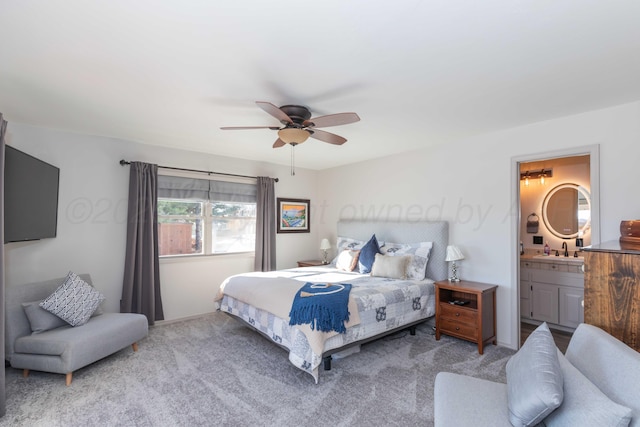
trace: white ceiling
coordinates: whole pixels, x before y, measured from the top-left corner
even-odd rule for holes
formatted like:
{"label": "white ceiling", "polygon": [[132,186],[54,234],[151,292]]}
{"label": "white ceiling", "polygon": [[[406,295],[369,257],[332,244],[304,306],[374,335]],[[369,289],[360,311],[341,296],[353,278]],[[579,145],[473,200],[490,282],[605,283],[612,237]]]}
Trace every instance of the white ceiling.
{"label": "white ceiling", "polygon": [[276,126],[279,122],[256,106],[254,101],[307,105],[315,116],[354,111],[362,118],[358,123],[324,129],[349,139],[342,147],[312,140],[296,148],[296,166],[321,169],[451,141],[471,135],[640,100],[640,0],[403,0],[379,2],[368,0],[237,0],[233,1],[157,0],[4,0],[0,8],[0,110],[8,121],[138,141],[144,143],[289,165],[289,147],[271,148],[278,135],[272,130],[222,131],[221,126]]}

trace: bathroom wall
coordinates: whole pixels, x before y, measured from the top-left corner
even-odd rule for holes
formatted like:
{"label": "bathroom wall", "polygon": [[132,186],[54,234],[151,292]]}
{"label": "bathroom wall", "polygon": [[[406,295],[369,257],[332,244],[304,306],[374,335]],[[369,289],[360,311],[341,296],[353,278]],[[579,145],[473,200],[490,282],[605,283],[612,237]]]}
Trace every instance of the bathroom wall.
{"label": "bathroom wall", "polygon": [[[547,177],[543,184],[537,179],[530,179],[528,187],[522,179],[520,183],[521,213],[520,235],[526,252],[543,252],[544,242],[548,242],[553,251],[561,249],[562,242],[566,241],[572,254],[576,248],[574,239],[564,240],[554,235],[547,227],[543,219],[542,209],[544,200],[549,191],[559,185],[569,183],[584,187],[589,193],[591,192],[590,179],[590,161],[589,156],[575,156],[520,164],[520,173],[543,169],[553,169],[552,177]],[[527,233],[527,219],[531,213],[537,214],[539,221],[539,228],[537,233]],[[589,227],[583,237],[585,246],[591,245],[591,235]],[[542,236],[542,244],[533,244],[533,236]]]}

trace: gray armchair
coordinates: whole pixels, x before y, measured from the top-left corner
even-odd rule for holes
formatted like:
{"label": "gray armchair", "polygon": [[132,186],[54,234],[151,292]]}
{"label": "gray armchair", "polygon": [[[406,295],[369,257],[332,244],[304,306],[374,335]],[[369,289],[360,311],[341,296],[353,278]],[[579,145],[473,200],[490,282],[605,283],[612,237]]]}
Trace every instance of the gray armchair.
{"label": "gray armchair", "polygon": [[[144,315],[129,313],[106,313],[95,315],[84,325],[73,327],[67,324],[40,332],[34,332],[22,304],[42,300],[54,292],[65,279],[61,278],[40,282],[6,287],[6,312],[5,357],[13,368],[23,369],[25,378],[31,370],[65,374],[67,386],[71,384],[73,372],[131,345],[134,351],[137,351],[137,342],[148,335],[148,321]],[[91,277],[87,274],[81,274],[81,278],[91,285]]]}

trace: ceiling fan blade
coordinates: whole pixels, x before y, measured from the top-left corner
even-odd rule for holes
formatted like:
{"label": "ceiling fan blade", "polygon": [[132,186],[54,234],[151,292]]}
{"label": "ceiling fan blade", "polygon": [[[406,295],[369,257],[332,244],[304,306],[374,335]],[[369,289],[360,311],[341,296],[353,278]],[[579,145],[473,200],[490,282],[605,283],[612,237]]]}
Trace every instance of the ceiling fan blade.
{"label": "ceiling fan blade", "polygon": [[308,120],[303,123],[304,126],[317,127],[326,127],[342,125],[358,122],[360,119],[356,113],[350,112],[348,113],[341,113],[322,116],[312,118]]}
{"label": "ceiling fan blade", "polygon": [[273,145],[273,148],[278,148],[283,146],[287,144],[279,138],[278,138]]}
{"label": "ceiling fan blade", "polygon": [[269,114],[278,119],[281,123],[285,124],[289,123],[293,123],[292,119],[279,108],[272,103],[260,101],[256,101],[256,104],[262,109]]}
{"label": "ceiling fan blade", "polygon": [[257,129],[264,129],[279,130],[280,128],[276,126],[243,126],[239,127],[222,127],[219,129],[226,130],[238,130]]}
{"label": "ceiling fan blade", "polygon": [[315,139],[321,140],[321,141],[336,145],[340,145],[344,144],[347,140],[341,136],[337,135],[324,131],[316,129],[313,129],[313,133],[310,136]]}

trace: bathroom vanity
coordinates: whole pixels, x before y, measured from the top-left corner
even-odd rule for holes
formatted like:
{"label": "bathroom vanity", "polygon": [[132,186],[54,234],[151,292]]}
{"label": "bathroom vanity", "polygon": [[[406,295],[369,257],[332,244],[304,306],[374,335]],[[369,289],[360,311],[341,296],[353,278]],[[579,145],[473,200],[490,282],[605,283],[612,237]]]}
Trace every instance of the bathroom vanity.
{"label": "bathroom vanity", "polygon": [[584,311],[583,307],[584,293],[584,274],[583,269],[584,259],[580,257],[573,257],[532,255],[522,255],[520,261],[520,309],[522,321],[530,320],[534,323],[546,322],[563,330],[571,331],[584,321]]}

